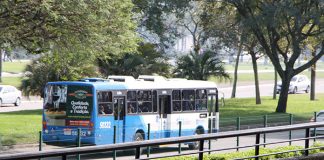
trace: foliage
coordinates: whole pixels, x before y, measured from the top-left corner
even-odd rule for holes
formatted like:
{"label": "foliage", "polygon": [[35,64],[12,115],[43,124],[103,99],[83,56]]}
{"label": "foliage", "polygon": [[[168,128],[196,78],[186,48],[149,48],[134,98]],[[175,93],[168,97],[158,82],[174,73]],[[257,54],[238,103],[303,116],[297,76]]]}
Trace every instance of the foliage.
{"label": "foliage", "polygon": [[287,1],[283,0],[277,1],[268,1],[260,0],[254,1],[234,0],[226,1],[235,6],[238,13],[242,18],[242,22],[243,26],[251,30],[264,50],[265,54],[269,57],[275,68],[282,80],[282,88],[276,110],[278,112],[286,112],[289,83],[293,76],[312,66],[324,53],[324,43],[323,38],[312,38],[319,40],[316,41],[317,45],[311,44],[314,46],[322,46],[318,53],[304,64],[300,66],[296,66],[295,63],[298,58],[303,55],[303,49],[305,45],[311,37],[323,37],[324,29],[324,22],[323,5],[319,0],[309,1]]}
{"label": "foliage", "polygon": [[149,75],[156,74],[165,76],[169,77],[169,72],[170,66],[167,61],[169,59],[163,55],[161,51],[158,50],[156,45],[148,43],[143,43],[138,46],[137,53],[128,53],[120,57],[116,57],[107,59],[103,58],[98,58],[98,65],[102,74],[106,76],[111,75],[129,75],[134,77],[138,77],[138,75]]}
{"label": "foliage", "polygon": [[[204,155],[204,160],[223,160],[238,159],[246,157],[251,157],[255,155],[255,151],[253,150],[250,150],[246,151],[234,152],[228,153],[212,154],[208,155]],[[285,147],[267,148],[260,148],[260,154],[267,154],[271,153],[282,152],[286,151],[303,149],[303,147],[299,146],[283,146]],[[274,155],[267,156],[261,157],[258,159],[265,160],[275,159],[284,158],[295,157],[302,156],[302,152],[300,151],[296,151],[298,152],[292,152]],[[197,156],[178,156],[180,157],[164,158],[161,160],[196,160],[197,158]],[[319,152],[314,152],[311,154],[317,153]],[[251,158],[249,159],[253,159],[255,158]]]}
{"label": "foliage", "polygon": [[[31,53],[37,54],[51,52],[57,52],[57,48],[64,50],[72,50],[76,53],[85,52],[90,55],[94,54],[103,57],[110,55],[115,55],[120,53],[133,51],[136,47],[138,40],[137,36],[135,32],[136,28],[136,24],[133,20],[132,10],[133,6],[131,0],[84,0],[72,1],[50,0],[45,0],[41,1],[0,1],[0,21],[1,25],[0,38],[0,58],[4,50],[8,50],[21,47]],[[2,70],[2,58],[0,61],[0,74]],[[30,86],[35,83],[30,81],[29,84],[22,84]],[[67,51],[58,51],[62,53]],[[50,80],[46,78],[44,81]]]}
{"label": "foliage", "polygon": [[174,72],[175,76],[177,77],[181,77],[189,79],[204,80],[206,80],[211,76],[217,77],[219,79],[228,79],[230,78],[228,74],[226,73],[222,62],[217,55],[217,54],[210,51],[206,51],[201,54],[197,54],[192,52],[190,54],[179,57],[176,62],[176,66]]}
{"label": "foliage", "polygon": [[0,47],[12,47],[19,46],[25,48],[31,53],[40,53],[51,49],[52,45],[68,47],[77,44],[81,44],[91,46],[91,50],[108,50],[112,53],[118,53],[130,50],[136,45],[135,29],[136,25],[132,20],[132,16],[131,11],[133,6],[130,0],[102,0],[84,1],[86,0],[74,1],[46,0],[42,1],[0,1],[1,16],[0,19],[2,26],[0,37]]}
{"label": "foliage", "polygon": [[[139,23],[139,28],[143,29],[140,33],[143,38],[158,45],[162,52],[169,48],[173,45],[175,40],[180,36],[178,30],[174,24],[174,20],[169,20],[173,17],[182,17],[184,12],[187,10],[189,2],[193,0],[183,0],[179,1],[169,0],[133,0],[134,5],[134,11],[135,15],[137,15]],[[150,32],[148,33],[144,33],[143,30]]]}
{"label": "foliage", "polygon": [[52,81],[68,81],[77,80],[86,77],[97,76],[96,69],[94,63],[93,58],[85,53],[79,53],[81,52],[76,53],[67,51],[65,52],[58,52],[63,50],[59,50],[49,54],[45,54],[40,58],[35,60],[25,68],[25,76],[20,87],[22,91],[26,96],[33,95],[40,95],[43,88],[47,82]]}

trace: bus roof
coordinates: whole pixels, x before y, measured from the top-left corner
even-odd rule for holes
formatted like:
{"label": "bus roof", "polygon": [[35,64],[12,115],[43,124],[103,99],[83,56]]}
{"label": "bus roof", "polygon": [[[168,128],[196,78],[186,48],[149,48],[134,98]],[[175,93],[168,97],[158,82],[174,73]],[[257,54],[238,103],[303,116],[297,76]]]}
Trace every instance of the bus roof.
{"label": "bus roof", "polygon": [[193,88],[191,89],[198,88],[215,88],[218,86],[213,82],[197,80],[175,79],[165,79],[164,81],[160,79],[157,81],[145,81],[141,79],[136,80],[123,82],[110,80],[111,81],[99,81],[95,82],[91,81],[69,81],[51,82],[47,83],[50,84],[57,84],[76,85],[93,86],[98,90],[127,90],[146,89],[177,89]]}

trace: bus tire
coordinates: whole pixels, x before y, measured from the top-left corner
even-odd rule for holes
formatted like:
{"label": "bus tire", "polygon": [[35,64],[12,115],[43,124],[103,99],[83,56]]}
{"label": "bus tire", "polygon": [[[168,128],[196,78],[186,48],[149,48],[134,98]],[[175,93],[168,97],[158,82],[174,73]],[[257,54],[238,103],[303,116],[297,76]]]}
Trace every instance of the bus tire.
{"label": "bus tire", "polygon": [[[199,147],[199,142],[197,141],[193,142],[188,144],[188,148],[191,150],[198,149]],[[196,128],[195,135],[204,134],[204,129],[202,128],[198,128],[197,130]]]}
{"label": "bus tire", "polygon": [[[142,133],[138,132],[137,132],[134,137],[134,141],[143,141],[144,140],[143,135]],[[144,150],[142,146],[140,149],[140,154],[142,154]],[[134,154],[136,154],[136,149],[134,149]]]}

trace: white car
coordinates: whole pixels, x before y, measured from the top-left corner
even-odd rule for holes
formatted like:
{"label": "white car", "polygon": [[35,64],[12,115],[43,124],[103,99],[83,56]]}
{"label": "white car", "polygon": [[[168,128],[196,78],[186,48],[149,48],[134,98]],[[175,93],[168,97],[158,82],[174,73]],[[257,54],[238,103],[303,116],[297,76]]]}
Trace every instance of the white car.
{"label": "white car", "polygon": [[[300,91],[306,91],[304,92],[308,93],[310,89],[310,81],[307,76],[303,75],[297,75],[293,77],[290,82],[289,89],[289,93],[293,93],[294,94]],[[280,93],[281,91],[282,84],[280,83],[278,83],[277,86],[277,93]]]}
{"label": "white car", "polygon": [[19,106],[21,103],[21,91],[16,88],[16,87],[9,85],[0,85],[0,108],[2,104],[14,104],[15,106]]}
{"label": "white car", "polygon": [[[324,110],[322,110],[317,113],[316,114],[316,122],[323,122],[324,120]],[[321,128],[316,128],[316,134],[324,134],[324,127],[319,127]],[[312,127],[311,131],[311,135],[313,136],[315,135],[314,130]],[[315,119],[313,116],[311,120],[310,121],[310,122],[314,122],[315,120]]]}

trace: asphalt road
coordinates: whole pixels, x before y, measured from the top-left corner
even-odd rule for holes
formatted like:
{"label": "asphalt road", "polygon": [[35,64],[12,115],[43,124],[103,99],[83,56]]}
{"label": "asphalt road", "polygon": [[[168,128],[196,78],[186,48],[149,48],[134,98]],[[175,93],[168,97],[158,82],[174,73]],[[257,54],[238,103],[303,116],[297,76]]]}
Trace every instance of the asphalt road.
{"label": "asphalt road", "polygon": [[8,112],[24,110],[29,110],[42,109],[42,99],[39,97],[30,97],[29,99],[25,97],[24,97],[20,106],[15,106],[12,104],[3,104],[0,108],[0,112]]}
{"label": "asphalt road", "polygon": [[[243,83],[238,83],[238,86],[236,92],[236,98],[240,98],[255,97],[255,87],[254,82],[245,82]],[[273,95],[274,81],[261,81],[260,84],[260,95],[263,96],[271,96]],[[224,84],[219,86],[219,91],[220,93],[219,97],[229,98],[231,97],[232,89],[231,85],[229,84]],[[318,79],[316,80],[315,89],[316,93],[324,93],[324,79]],[[307,94],[304,92],[300,92],[297,94]]]}

